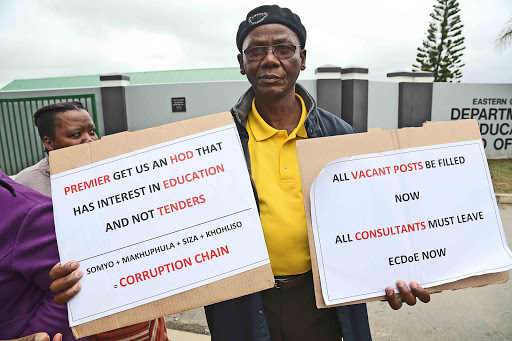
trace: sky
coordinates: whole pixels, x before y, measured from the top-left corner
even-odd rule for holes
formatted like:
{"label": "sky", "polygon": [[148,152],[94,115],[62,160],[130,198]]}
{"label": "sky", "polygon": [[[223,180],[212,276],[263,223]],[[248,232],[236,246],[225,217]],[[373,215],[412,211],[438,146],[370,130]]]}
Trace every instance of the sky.
{"label": "sky", "polygon": [[[0,88],[16,79],[22,79],[145,71],[229,67],[237,67],[235,37],[238,26],[251,9],[265,3],[260,1],[220,0],[58,0],[0,0]],[[361,0],[357,1],[296,0],[273,2],[288,8],[298,14],[307,30],[307,67],[301,78],[313,78],[316,67],[328,64],[344,67],[354,65],[369,68],[369,80],[385,81],[387,72],[411,71],[417,52],[417,48],[425,38],[434,0]],[[512,15],[512,0],[459,0],[465,43],[463,75],[462,82],[473,83],[512,83],[512,46],[501,52],[495,48],[494,42],[503,26]]]}

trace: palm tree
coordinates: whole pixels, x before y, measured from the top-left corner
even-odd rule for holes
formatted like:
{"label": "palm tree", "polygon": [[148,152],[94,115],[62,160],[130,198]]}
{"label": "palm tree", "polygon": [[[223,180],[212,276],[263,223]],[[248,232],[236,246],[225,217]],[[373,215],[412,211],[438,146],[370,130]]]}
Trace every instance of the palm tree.
{"label": "palm tree", "polygon": [[507,48],[511,45],[512,45],[512,15],[511,17],[505,24],[503,28],[495,42],[497,48],[501,51],[505,50]]}

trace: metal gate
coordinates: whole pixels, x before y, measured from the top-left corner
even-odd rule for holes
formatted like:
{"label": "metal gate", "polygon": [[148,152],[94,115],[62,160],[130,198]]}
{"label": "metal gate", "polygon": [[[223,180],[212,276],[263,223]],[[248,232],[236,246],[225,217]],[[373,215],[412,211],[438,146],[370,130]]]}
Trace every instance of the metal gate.
{"label": "metal gate", "polygon": [[23,169],[36,163],[44,157],[44,147],[33,121],[33,114],[40,108],[47,105],[56,103],[77,101],[82,103],[90,114],[97,128],[98,126],[95,94],[83,94],[85,95],[61,96],[24,98],[0,99],[0,169],[8,175],[12,175],[16,174]]}

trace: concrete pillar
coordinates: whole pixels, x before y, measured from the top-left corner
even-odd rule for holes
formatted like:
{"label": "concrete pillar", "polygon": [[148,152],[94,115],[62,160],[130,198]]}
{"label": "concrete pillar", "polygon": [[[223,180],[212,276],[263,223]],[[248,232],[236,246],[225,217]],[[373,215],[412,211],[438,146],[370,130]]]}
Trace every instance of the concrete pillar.
{"label": "concrete pillar", "polygon": [[341,96],[342,85],[341,76],[342,68],[334,65],[324,65],[316,69],[315,72],[317,80],[317,102],[318,106],[326,110],[339,117],[341,117],[341,107],[342,109]]}
{"label": "concrete pillar", "polygon": [[100,76],[101,86],[102,105],[104,122],[105,135],[112,134],[128,130],[125,91],[125,86],[130,85],[130,77],[119,74],[114,74],[110,75],[106,75]]}
{"label": "concrete pillar", "polygon": [[400,71],[398,72],[388,73],[387,77],[391,80],[399,83],[398,128],[407,127],[420,127],[425,122],[431,120],[432,112],[432,99],[434,75],[432,72],[412,72]]}
{"label": "concrete pillar", "polygon": [[357,66],[349,66],[342,69],[341,75],[342,85],[342,111],[341,118],[350,124],[359,132],[366,132],[368,128],[368,70],[369,69]]}

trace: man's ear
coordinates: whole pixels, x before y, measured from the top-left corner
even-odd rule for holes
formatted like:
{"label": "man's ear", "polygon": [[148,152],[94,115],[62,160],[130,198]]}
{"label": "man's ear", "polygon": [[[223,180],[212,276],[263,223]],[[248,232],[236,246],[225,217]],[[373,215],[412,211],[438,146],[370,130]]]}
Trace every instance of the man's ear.
{"label": "man's ear", "polygon": [[53,145],[53,141],[47,136],[45,136],[42,140],[45,147],[48,151],[50,151],[54,150]]}
{"label": "man's ear", "polygon": [[243,62],[243,58],[242,54],[238,54],[237,57],[239,64],[240,68],[240,72],[242,75],[246,75],[245,70]]}
{"label": "man's ear", "polygon": [[300,51],[301,65],[301,70],[305,70],[306,66],[306,50],[304,49]]}

